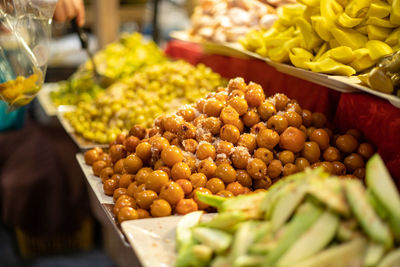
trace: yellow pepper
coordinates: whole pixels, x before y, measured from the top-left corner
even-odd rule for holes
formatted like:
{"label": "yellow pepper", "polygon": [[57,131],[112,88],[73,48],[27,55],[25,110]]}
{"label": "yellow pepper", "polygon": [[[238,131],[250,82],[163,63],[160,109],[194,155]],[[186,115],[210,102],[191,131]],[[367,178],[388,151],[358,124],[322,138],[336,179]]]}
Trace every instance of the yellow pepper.
{"label": "yellow pepper", "polygon": [[321,16],[325,17],[328,21],[328,22],[333,24],[334,20],[335,22],[336,15],[335,11],[333,7],[333,2],[336,0],[321,0],[320,8],[321,14]]}
{"label": "yellow pepper", "polygon": [[282,63],[283,62],[288,62],[289,60],[289,54],[287,49],[283,46],[277,46],[279,47],[275,47],[268,50],[268,57],[273,61]]}
{"label": "yellow pepper", "polygon": [[400,25],[400,0],[393,0],[391,4],[392,6],[390,17],[390,21],[391,23],[396,25]]}
{"label": "yellow pepper", "polygon": [[317,61],[328,49],[328,43],[323,43],[318,50],[318,51],[313,60],[313,61]]}
{"label": "yellow pepper", "polygon": [[309,69],[307,65],[304,63],[309,62],[313,59],[313,54],[306,50],[302,48],[293,48],[290,50],[289,57],[291,62],[294,66],[305,69]]}
{"label": "yellow pepper", "polygon": [[358,72],[360,72],[366,69],[371,67],[376,64],[376,60],[372,60],[369,54],[369,49],[365,48],[361,48],[353,51],[355,58],[349,65],[353,68]]}
{"label": "yellow pepper", "polygon": [[250,51],[254,51],[259,48],[265,45],[260,31],[251,30],[246,34],[245,38],[240,38],[239,41],[246,49]]}
{"label": "yellow pepper", "polygon": [[360,25],[354,28],[354,29],[362,34],[367,35],[368,35],[367,25]]}
{"label": "yellow pepper", "polygon": [[390,15],[391,7],[388,3],[378,0],[376,2],[372,3],[371,4],[368,11],[367,16],[367,17],[371,17],[384,18]]}
{"label": "yellow pepper", "polygon": [[400,40],[400,27],[392,31],[392,33],[385,39],[385,43],[386,43],[391,46],[392,46],[396,45],[400,43],[399,38]]}
{"label": "yellow pepper", "polygon": [[390,28],[394,28],[397,26],[393,24],[387,19],[383,19],[375,17],[369,17],[366,22],[367,25],[374,25],[382,27]]}
{"label": "yellow pepper", "polygon": [[363,17],[367,12],[367,10],[369,7],[371,3],[371,0],[353,0],[346,6],[345,11],[349,16],[355,18],[359,17]]}
{"label": "yellow pepper", "polygon": [[329,46],[331,49],[334,48],[341,46],[340,45],[336,39],[332,38],[329,42]]}
{"label": "yellow pepper", "polygon": [[364,35],[355,30],[351,29],[347,29],[342,27],[331,27],[330,31],[336,40],[337,40],[340,45],[347,46],[354,50],[363,47],[368,40],[368,38]]}
{"label": "yellow pepper", "polygon": [[351,48],[350,48],[346,46],[338,46],[338,47],[331,49],[324,53],[318,60],[319,61],[321,61],[327,58],[330,58],[335,60],[343,64],[348,64],[354,60],[355,58],[354,54]]}
{"label": "yellow pepper", "polygon": [[304,39],[307,50],[311,50],[319,46],[320,46],[323,41],[321,38],[319,38],[315,31],[313,29],[310,23],[309,23],[303,18],[296,18],[296,23],[300,29],[303,39]]}
{"label": "yellow pepper", "polygon": [[392,31],[392,29],[388,28],[381,27],[373,25],[367,25],[368,38],[371,40],[377,40],[384,41],[389,35]]}
{"label": "yellow pepper", "polygon": [[304,12],[302,16],[305,19],[309,22],[311,22],[311,17],[316,15],[320,15],[320,8],[318,7],[307,7]]}
{"label": "yellow pepper", "polygon": [[337,75],[341,75],[350,76],[355,74],[356,72],[352,67],[345,65],[334,60],[330,58],[324,58],[326,59],[320,61],[314,62],[306,62],[305,64],[314,72],[332,74]]}
{"label": "yellow pepper", "polygon": [[319,7],[320,3],[320,0],[298,0],[297,2],[310,7]]}
{"label": "yellow pepper", "polygon": [[369,50],[369,54],[372,60],[376,60],[386,55],[393,53],[393,51],[391,47],[387,44],[381,41],[377,40],[371,40],[366,43],[366,48]]}
{"label": "yellow pepper", "polygon": [[354,18],[350,17],[347,13],[343,13],[338,16],[336,21],[338,24],[339,25],[346,28],[352,28],[360,24],[363,20],[363,18]]}
{"label": "yellow pepper", "polygon": [[330,41],[328,40],[332,39],[332,35],[329,30],[329,24],[326,18],[322,16],[311,16],[311,22],[314,29],[318,36],[325,41]]}

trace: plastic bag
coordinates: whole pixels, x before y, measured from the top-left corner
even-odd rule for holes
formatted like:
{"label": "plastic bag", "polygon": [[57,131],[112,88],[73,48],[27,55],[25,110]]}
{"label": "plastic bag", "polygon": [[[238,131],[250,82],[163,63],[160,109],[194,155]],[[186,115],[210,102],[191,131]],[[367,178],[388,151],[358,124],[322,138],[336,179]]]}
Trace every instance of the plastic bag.
{"label": "plastic bag", "polygon": [[51,22],[56,4],[58,0],[0,0],[0,97],[6,104],[9,111],[14,110],[31,102],[41,88],[43,83],[47,66],[49,51],[49,43],[51,36]]}

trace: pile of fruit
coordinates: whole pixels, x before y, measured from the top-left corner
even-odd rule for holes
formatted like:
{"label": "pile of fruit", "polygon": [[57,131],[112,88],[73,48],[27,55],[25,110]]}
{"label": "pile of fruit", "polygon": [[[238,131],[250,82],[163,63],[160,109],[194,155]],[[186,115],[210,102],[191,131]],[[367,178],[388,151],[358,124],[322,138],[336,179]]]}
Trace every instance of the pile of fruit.
{"label": "pile of fruit", "polygon": [[97,148],[85,152],[85,164],[92,165],[93,173],[102,179],[105,194],[113,196],[115,201],[114,212],[120,222],[127,219],[143,218],[150,215],[155,217],[172,215],[172,213],[185,214],[192,211],[207,209],[209,206],[199,200],[195,192],[201,192],[226,197],[264,190],[282,177],[302,171],[307,167],[315,168],[321,166],[329,173],[361,178],[365,176],[365,161],[373,155],[374,151],[370,144],[362,142],[361,134],[355,130],[350,130],[344,135],[334,135],[331,129],[327,128],[327,118],[321,113],[313,113],[300,107],[296,101],[288,99],[285,95],[279,93],[266,99],[262,87],[255,83],[246,84],[242,78],[231,79],[227,88],[220,88],[195,104],[181,107],[175,114],[157,117],[153,127],[147,130],[141,126],[133,126],[128,135],[120,134],[115,141],[111,143],[108,154]]}
{"label": "pile of fruit", "polygon": [[267,4],[257,0],[202,0],[200,4],[195,8],[194,13],[191,18],[191,27],[189,31],[192,38],[202,41],[229,42],[236,42],[238,38],[243,36],[251,29],[267,29],[271,27],[273,22],[276,20],[275,9]]}
{"label": "pile of fruit", "polygon": [[59,83],[59,90],[52,92],[50,96],[53,102],[56,106],[63,105],[75,105],[80,102],[87,102],[94,98],[96,95],[109,85],[122,79],[131,76],[137,71],[144,67],[149,66],[163,62],[167,60],[163,53],[154,42],[148,42],[144,41],[142,35],[135,33],[130,35],[122,35],[119,41],[108,45],[105,49],[97,53],[94,58],[98,72],[106,78],[100,85],[95,83],[93,79],[93,74],[91,62],[89,61],[82,65],[78,71],[67,81]]}
{"label": "pile of fruit", "polygon": [[116,136],[122,132],[127,131],[135,124],[139,124],[146,127],[150,126],[158,115],[170,112],[185,104],[191,104],[208,93],[225,84],[224,80],[210,69],[201,64],[196,67],[183,61],[167,62],[153,65],[145,68],[111,86],[105,91],[101,93],[91,102],[82,102],[78,103],[76,110],[64,115],[78,134],[82,135],[85,139],[94,141],[98,143],[108,143],[116,139]]}
{"label": "pile of fruit", "polygon": [[177,247],[179,252],[175,266],[249,266],[320,267],[324,266],[343,267],[377,266],[381,267],[400,266],[400,196],[384,164],[379,155],[374,155],[367,164],[366,189],[360,180],[338,178],[317,170],[296,174],[281,180],[265,192],[229,199],[199,194],[198,198],[211,205],[218,208],[219,213],[211,221],[201,222],[202,212],[195,212],[184,216],[178,224],[176,232]]}
{"label": "pile of fruit", "polygon": [[354,0],[350,1],[332,0],[297,0],[298,4],[282,6],[278,11],[279,17],[271,29],[264,31],[251,31],[240,41],[244,48],[255,52],[276,62],[290,62],[297,67],[321,73],[350,76],[363,71],[375,65],[379,59],[400,49],[400,1],[374,1]]}

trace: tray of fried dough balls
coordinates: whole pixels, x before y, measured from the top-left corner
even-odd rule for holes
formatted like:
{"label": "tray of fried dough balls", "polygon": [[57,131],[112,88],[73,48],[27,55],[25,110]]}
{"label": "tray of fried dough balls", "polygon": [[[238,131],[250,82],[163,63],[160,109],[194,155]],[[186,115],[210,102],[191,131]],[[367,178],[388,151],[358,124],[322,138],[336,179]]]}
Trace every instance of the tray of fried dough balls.
{"label": "tray of fried dough balls", "polygon": [[113,212],[119,222],[134,219],[169,216],[175,214],[185,214],[197,210],[214,211],[196,198],[196,191],[228,197],[269,189],[271,185],[282,177],[310,168],[322,167],[328,172],[345,178],[362,179],[365,174],[365,163],[374,152],[373,146],[363,140],[361,133],[356,130],[350,130],[345,133],[337,133],[330,127],[324,114],[302,109],[297,101],[282,94],[265,96],[262,86],[252,82],[246,84],[242,78],[231,79],[226,88],[220,88],[194,104],[181,107],[176,113],[158,117],[154,122],[154,126],[148,130],[135,124],[126,135],[120,134],[107,150],[98,148],[91,149],[84,154],[85,164],[91,165],[92,171],[102,185],[95,188],[102,194],[112,197],[114,204]]}

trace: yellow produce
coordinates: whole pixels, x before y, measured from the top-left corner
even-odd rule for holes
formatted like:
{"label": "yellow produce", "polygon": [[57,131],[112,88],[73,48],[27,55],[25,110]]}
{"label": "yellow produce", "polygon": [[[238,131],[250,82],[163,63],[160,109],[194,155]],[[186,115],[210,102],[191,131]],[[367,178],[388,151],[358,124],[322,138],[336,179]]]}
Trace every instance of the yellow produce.
{"label": "yellow produce", "polygon": [[386,55],[393,53],[392,48],[388,45],[383,42],[376,40],[371,40],[366,43],[366,47],[369,51],[370,56],[372,60],[376,60]]}
{"label": "yellow produce", "polygon": [[369,10],[367,14],[368,17],[373,17],[382,18],[387,17],[390,13],[391,9],[391,5],[383,1],[379,1],[370,4]]}
{"label": "yellow produce", "polygon": [[350,76],[355,74],[357,72],[351,67],[343,64],[328,57],[319,61],[315,62],[307,62],[305,63],[312,71],[320,73],[335,74],[339,73],[343,75]]}
{"label": "yellow produce", "polygon": [[307,67],[306,62],[310,62],[313,58],[314,57],[312,53],[311,53],[305,49],[301,48],[294,48],[290,50],[289,56],[291,61],[294,66],[305,69],[308,69],[308,65]]}
{"label": "yellow produce", "polygon": [[368,38],[371,40],[377,40],[384,41],[389,35],[391,31],[391,29],[377,26],[373,25],[368,25],[367,28]]}
{"label": "yellow produce", "polygon": [[392,3],[392,7],[390,17],[390,21],[391,23],[396,25],[400,25],[400,0],[393,0]]}
{"label": "yellow produce", "polygon": [[277,11],[278,19],[270,30],[260,31],[253,31],[239,41],[245,49],[255,52],[276,62],[291,63],[295,66],[317,72],[338,75],[344,75],[349,76],[366,70],[376,64],[379,59],[400,49],[400,0],[297,0],[297,4],[281,6]]}

